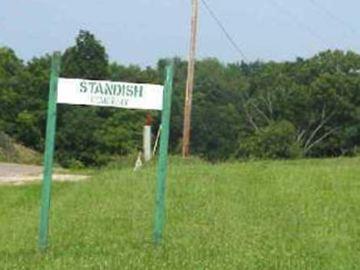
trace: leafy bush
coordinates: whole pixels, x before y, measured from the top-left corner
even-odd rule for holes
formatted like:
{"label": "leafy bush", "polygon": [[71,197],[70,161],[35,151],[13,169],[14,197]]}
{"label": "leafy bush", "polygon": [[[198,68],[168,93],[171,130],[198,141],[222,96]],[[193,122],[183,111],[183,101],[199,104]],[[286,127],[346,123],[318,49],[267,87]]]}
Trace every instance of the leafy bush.
{"label": "leafy bush", "polygon": [[240,142],[240,147],[238,153],[239,156],[246,156],[252,158],[270,159],[275,158],[295,158],[301,156],[301,151],[300,147],[296,141],[296,130],[293,124],[288,121],[283,120],[278,122],[273,122],[264,128],[262,128],[257,131],[252,135],[248,137],[244,140]]}

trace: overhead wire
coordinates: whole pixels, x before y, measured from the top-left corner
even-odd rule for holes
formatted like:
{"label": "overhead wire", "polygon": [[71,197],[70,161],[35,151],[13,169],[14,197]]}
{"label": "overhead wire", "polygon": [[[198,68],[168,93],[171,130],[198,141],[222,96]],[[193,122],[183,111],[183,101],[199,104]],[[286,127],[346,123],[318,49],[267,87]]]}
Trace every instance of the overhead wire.
{"label": "overhead wire", "polygon": [[324,45],[329,48],[331,47],[326,40],[311,27],[298,18],[294,13],[288,10],[288,9],[281,5],[275,0],[268,0],[268,2],[272,3],[280,12],[287,16],[295,23],[301,28],[305,30],[311,35],[315,38],[322,42],[323,44]]}
{"label": "overhead wire", "polygon": [[353,34],[357,34],[358,35],[359,33],[352,25],[348,23],[344,20],[338,16],[329,9],[321,4],[317,1],[313,0],[308,0],[313,6],[322,11],[330,18],[335,21],[339,24],[351,31]]}
{"label": "overhead wire", "polygon": [[[305,23],[295,14],[275,0],[267,0],[284,15],[285,15],[301,28],[308,32],[312,36],[318,40],[324,45],[329,48],[331,47],[325,38],[310,26]],[[248,61],[248,58],[244,52],[226,28],[224,24],[214,11],[207,0],[201,0],[202,3],[206,10],[216,23],[227,39],[232,46],[242,58],[243,60]],[[352,26],[329,10],[329,9],[320,4],[315,0],[308,0],[311,4],[322,10],[329,17],[346,27],[354,33],[359,34],[359,32]]]}
{"label": "overhead wire", "polygon": [[210,6],[208,2],[205,0],[201,0],[201,1],[206,9],[210,15],[214,20],[218,26],[224,34],[227,39],[236,51],[239,53],[243,60],[248,61],[248,59],[245,53],[244,52],[236,42],[234,38],[229,33],[220,19],[213,10]]}

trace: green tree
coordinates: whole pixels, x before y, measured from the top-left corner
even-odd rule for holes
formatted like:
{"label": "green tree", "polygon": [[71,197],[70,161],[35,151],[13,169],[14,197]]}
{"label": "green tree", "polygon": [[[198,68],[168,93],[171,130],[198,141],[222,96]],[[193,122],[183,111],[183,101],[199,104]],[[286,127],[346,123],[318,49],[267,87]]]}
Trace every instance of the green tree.
{"label": "green tree", "polygon": [[27,63],[25,70],[22,76],[21,80],[25,87],[18,89],[20,95],[23,97],[18,104],[20,111],[16,118],[16,135],[15,137],[26,145],[36,150],[41,151],[43,150],[44,144],[45,128],[49,87],[49,79],[51,58],[48,54],[39,58],[34,58]]}
{"label": "green tree", "polygon": [[11,134],[15,133],[15,120],[17,115],[20,111],[18,105],[22,98],[18,89],[22,87],[21,74],[23,73],[24,67],[22,61],[15,55],[14,51],[8,48],[4,47],[0,48],[0,114],[0,129]]}
{"label": "green tree", "polygon": [[[107,109],[94,107],[60,105],[58,109],[58,130],[57,134],[58,156],[60,161],[66,165],[76,164],[93,165],[98,165],[105,162],[102,151],[102,141],[96,135],[97,130],[102,128],[104,120],[101,115],[106,115]],[[81,30],[77,37],[75,46],[68,48],[63,55],[62,60],[61,76],[65,77],[91,79],[105,79],[109,77],[109,69],[108,58],[104,46],[96,39],[94,35],[87,31]]]}
{"label": "green tree", "polygon": [[76,45],[71,47],[66,50],[62,58],[62,67],[61,72],[62,76],[67,77],[75,78],[96,79],[104,79],[108,78],[109,74],[108,59],[105,48],[100,41],[96,39],[94,35],[89,32],[90,31],[81,30],[78,35],[76,39]]}

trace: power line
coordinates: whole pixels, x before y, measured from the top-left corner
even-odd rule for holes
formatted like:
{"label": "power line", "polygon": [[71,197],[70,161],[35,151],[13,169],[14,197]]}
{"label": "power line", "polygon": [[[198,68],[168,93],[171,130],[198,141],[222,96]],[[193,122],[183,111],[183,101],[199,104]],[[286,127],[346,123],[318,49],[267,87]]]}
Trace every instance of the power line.
{"label": "power line", "polygon": [[206,0],[201,0],[201,1],[210,15],[214,20],[217,24],[221,30],[225,35],[228,40],[234,48],[241,56],[243,60],[248,61],[248,59],[243,51],[240,47],[235,41],[226,29],[224,25],[219,18],[215,13]]}
{"label": "power line", "polygon": [[341,18],[336,15],[331,11],[327,8],[318,2],[314,0],[308,0],[311,4],[322,11],[329,17],[338,23],[347,28],[354,34],[359,34],[359,32],[351,25]]}
{"label": "power line", "polygon": [[314,30],[309,26],[300,20],[298,17],[283,6],[278,3],[277,1],[273,0],[267,0],[271,3],[276,7],[279,11],[287,16],[301,28],[302,28],[315,38],[322,42],[323,44],[329,48],[331,47],[324,38],[320,35]]}

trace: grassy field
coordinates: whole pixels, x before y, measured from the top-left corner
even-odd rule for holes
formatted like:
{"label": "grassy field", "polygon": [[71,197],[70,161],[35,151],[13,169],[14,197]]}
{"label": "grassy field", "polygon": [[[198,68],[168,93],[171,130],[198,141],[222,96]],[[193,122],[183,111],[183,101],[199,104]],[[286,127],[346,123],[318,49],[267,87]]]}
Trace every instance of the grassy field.
{"label": "grassy field", "polygon": [[40,254],[36,249],[38,226],[40,184],[22,186],[0,186],[0,269],[219,269],[327,269],[360,269],[360,159],[305,160],[297,161],[270,161],[211,165],[198,160],[182,161],[175,158],[171,161],[167,191],[167,221],[163,246],[156,248],[152,245],[152,235],[155,177],[155,169],[151,166],[135,173],[128,169],[110,169],[99,172],[89,181],[74,183],[55,183],[53,187],[51,226],[51,247],[46,254]]}

